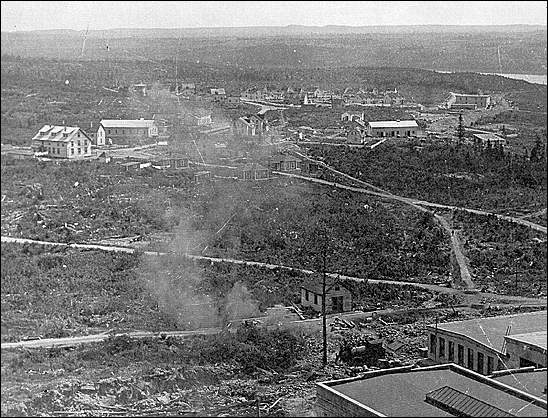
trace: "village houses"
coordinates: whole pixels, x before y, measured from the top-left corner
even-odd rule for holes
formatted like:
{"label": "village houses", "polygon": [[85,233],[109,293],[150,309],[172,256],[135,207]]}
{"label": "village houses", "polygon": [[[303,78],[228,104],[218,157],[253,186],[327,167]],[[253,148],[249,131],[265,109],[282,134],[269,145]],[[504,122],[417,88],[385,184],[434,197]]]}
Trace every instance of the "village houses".
{"label": "village houses", "polygon": [[91,151],[92,141],[86,133],[80,127],[74,127],[50,125],[44,125],[32,139],[32,149],[36,152],[46,152],[47,157],[71,159],[77,159],[91,156]]}

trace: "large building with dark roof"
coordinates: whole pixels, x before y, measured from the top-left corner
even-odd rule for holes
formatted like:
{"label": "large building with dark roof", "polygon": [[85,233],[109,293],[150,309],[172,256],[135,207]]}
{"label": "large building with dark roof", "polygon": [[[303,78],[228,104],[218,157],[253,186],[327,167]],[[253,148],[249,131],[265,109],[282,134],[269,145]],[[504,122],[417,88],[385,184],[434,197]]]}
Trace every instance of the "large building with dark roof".
{"label": "large building with dark roof", "polygon": [[546,400],[454,364],[446,364],[414,369],[412,366],[371,371],[358,377],[317,383],[316,408],[316,415],[326,417],[344,416],[348,417],[385,416],[439,417],[446,416],[503,417],[535,417],[546,416],[547,408]]}
{"label": "large building with dark roof", "polygon": [[429,334],[429,358],[439,363],[449,363],[453,362],[482,374],[491,375],[494,371],[527,366],[546,367],[546,341],[547,319],[545,311],[534,312],[476,319],[430,325],[426,328]]}

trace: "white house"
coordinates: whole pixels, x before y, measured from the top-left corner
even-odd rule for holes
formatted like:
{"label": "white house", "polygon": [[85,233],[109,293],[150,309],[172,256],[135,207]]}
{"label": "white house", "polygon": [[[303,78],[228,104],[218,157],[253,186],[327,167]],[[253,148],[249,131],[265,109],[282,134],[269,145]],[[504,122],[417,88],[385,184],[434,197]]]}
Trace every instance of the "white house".
{"label": "white house", "polygon": [[46,152],[47,157],[73,159],[82,158],[91,156],[91,149],[92,141],[86,133],[80,127],[75,127],[48,125],[44,125],[32,139],[32,147],[35,152]]}

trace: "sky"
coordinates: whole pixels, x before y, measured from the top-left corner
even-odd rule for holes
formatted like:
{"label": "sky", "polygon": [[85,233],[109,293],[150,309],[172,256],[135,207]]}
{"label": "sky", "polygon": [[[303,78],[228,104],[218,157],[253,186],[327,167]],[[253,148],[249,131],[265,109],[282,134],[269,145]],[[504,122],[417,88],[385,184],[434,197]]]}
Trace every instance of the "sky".
{"label": "sky", "polygon": [[1,31],[57,29],[85,30],[89,25],[90,30],[120,28],[179,28],[212,27],[273,26],[284,26],[294,24],[312,26],[337,25],[360,26],[385,25],[426,25],[430,24],[453,25],[489,25],[526,24],[547,25],[547,1],[421,1],[396,2],[352,1],[225,1],[219,2],[185,1],[107,1],[1,1]]}

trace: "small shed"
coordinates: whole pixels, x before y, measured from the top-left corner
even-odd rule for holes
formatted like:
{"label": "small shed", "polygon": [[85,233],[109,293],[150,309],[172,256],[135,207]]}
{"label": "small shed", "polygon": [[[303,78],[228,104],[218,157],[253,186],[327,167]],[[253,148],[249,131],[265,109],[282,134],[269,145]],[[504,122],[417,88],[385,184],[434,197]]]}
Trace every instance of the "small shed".
{"label": "small shed", "polygon": [[[335,283],[336,284],[328,283],[326,287],[326,313],[336,313],[350,311],[352,308],[352,292],[341,284]],[[304,307],[310,307],[316,311],[321,312],[322,308],[322,299],[323,291],[321,283],[313,282],[306,282],[301,285],[301,305]]]}
{"label": "small shed", "polygon": [[255,180],[253,181],[261,180],[265,180],[270,178],[270,170],[257,163],[250,163],[245,165],[239,170],[238,175],[239,180]]}
{"label": "small shed", "polygon": [[211,177],[211,175],[210,171],[199,171],[194,173],[194,182],[198,184],[208,181]]}
{"label": "small shed", "polygon": [[110,163],[112,159],[112,157],[111,156],[106,153],[108,152],[103,152],[99,154],[97,158],[100,162],[105,163]]}

